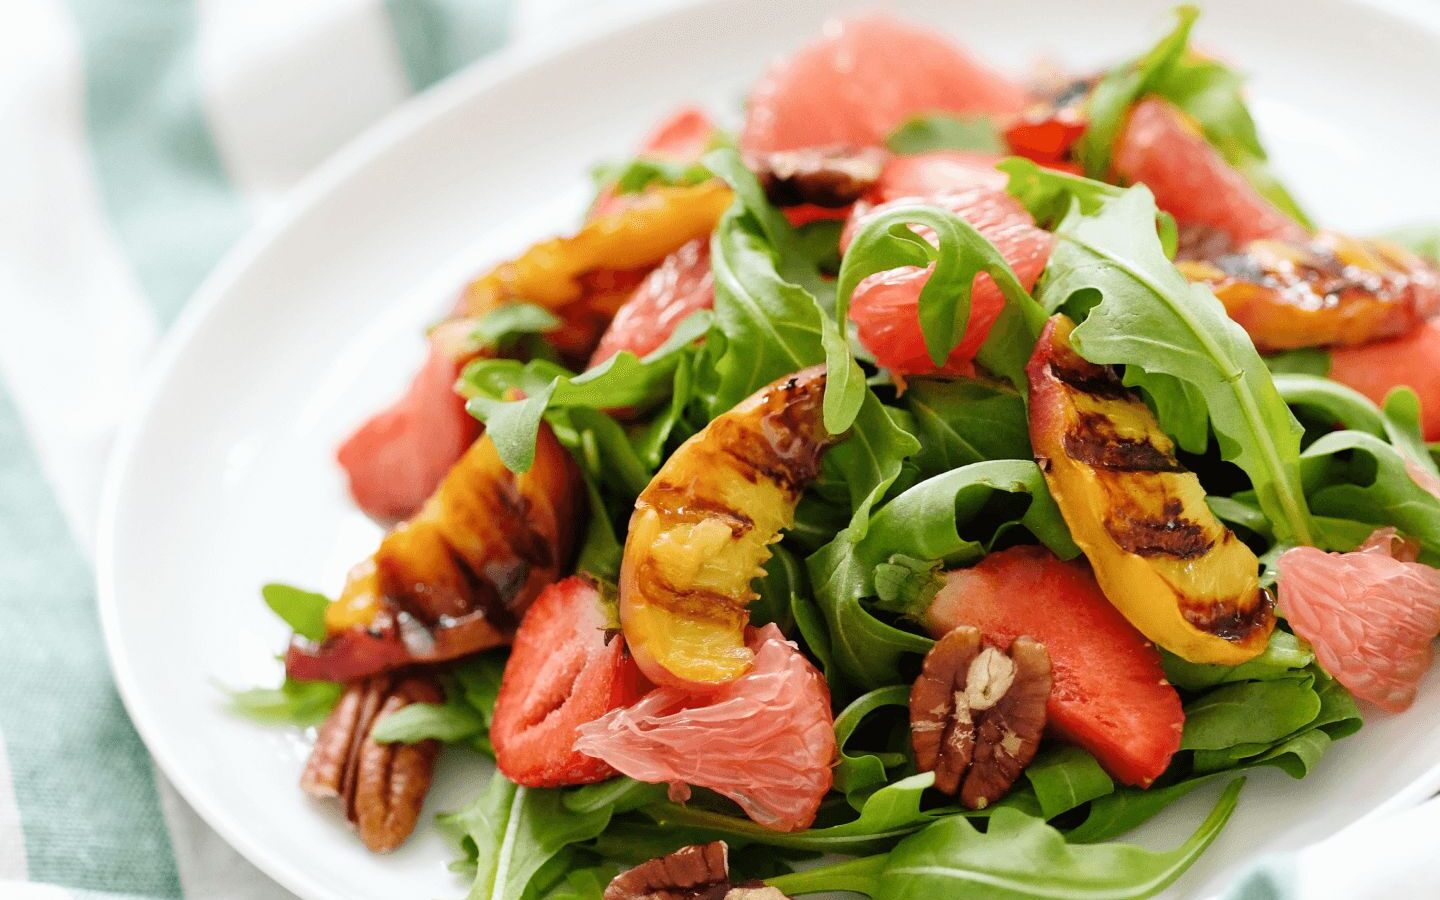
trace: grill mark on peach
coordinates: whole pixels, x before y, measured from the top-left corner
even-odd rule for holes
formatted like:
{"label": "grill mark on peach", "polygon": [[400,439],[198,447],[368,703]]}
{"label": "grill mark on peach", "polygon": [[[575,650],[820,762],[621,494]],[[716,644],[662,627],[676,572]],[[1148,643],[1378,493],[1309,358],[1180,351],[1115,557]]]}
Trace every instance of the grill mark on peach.
{"label": "grill mark on peach", "polygon": [[1180,599],[1181,614],[1192,626],[1232,643],[1242,643],[1252,634],[1269,628],[1274,620],[1274,600],[1270,592],[1262,589],[1257,595],[1256,602],[1246,605],[1218,601],[1212,597],[1195,598],[1183,594]]}
{"label": "grill mark on peach", "polygon": [[687,492],[688,488],[668,482],[658,482],[649,487],[636,505],[637,510],[648,509],[656,513],[667,528],[674,524],[699,522],[705,520],[718,520],[727,525],[733,537],[739,538],[754,529],[754,522],[751,517],[717,499]]}
{"label": "grill mark on peach", "polygon": [[[1119,435],[1110,419],[1102,414],[1093,412],[1078,412],[1078,422],[1065,432],[1062,445],[1070,458],[1093,467],[1125,472],[1165,472],[1176,473],[1185,471],[1172,454],[1156,446],[1148,440],[1137,440]],[[1129,396],[1126,402],[1140,402]]]}
{"label": "grill mark on peach", "polygon": [[[1112,491],[1112,500],[1117,501],[1104,521],[1107,533],[1126,551],[1144,557],[1167,557],[1180,560],[1194,559],[1206,555],[1216,543],[1203,524],[1184,517],[1184,506],[1178,498],[1165,498],[1158,516],[1129,496],[1138,486],[1132,481],[1126,485],[1126,491]],[[1163,485],[1155,484],[1155,492],[1163,492]]]}
{"label": "grill mark on peach", "polygon": [[638,572],[641,595],[652,605],[687,619],[698,619],[726,624],[743,623],[749,618],[743,601],[714,589],[677,586],[664,575],[653,561],[647,560]]}

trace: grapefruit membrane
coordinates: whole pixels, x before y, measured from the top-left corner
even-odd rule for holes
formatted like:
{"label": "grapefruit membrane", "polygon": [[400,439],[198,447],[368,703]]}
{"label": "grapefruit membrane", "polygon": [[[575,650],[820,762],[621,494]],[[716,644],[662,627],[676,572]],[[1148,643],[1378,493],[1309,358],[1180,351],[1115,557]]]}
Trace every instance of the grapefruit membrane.
{"label": "grapefruit membrane", "polygon": [[677,794],[686,796],[688,786],[706,787],[734,800],[756,823],[782,832],[808,828],[833,781],[831,766],[837,754],[829,692],[825,679],[774,624],[751,630],[747,644],[755,655],[751,671],[709,693],[696,694],[677,687],[658,687],[628,709],[618,709],[581,728],[574,748],[639,781],[677,785]]}
{"label": "grapefruit membrane", "polygon": [[1405,543],[1395,540],[1394,529],[1382,529],[1357,551],[1331,554],[1310,546],[1289,550],[1278,559],[1279,606],[1296,634],[1311,643],[1321,667],[1356,696],[1390,712],[1402,712],[1414,702],[1419,683],[1433,662],[1433,642],[1440,630],[1440,570],[1415,562]]}

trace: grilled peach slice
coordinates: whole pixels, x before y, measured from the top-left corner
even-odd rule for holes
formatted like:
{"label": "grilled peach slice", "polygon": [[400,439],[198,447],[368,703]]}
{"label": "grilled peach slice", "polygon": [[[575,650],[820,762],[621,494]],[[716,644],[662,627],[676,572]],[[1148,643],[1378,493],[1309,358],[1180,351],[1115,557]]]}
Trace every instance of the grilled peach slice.
{"label": "grilled peach slice", "polygon": [[1075,352],[1068,340],[1074,324],[1061,315],[1048,322],[1027,370],[1031,389],[1030,432],[1038,461],[1076,542],[1086,554],[1108,599],[1150,640],[1192,662],[1235,666],[1262,652],[1275,623],[1272,598],[1259,586],[1257,557],[1210,512],[1200,480],[1176,461],[1173,444],[1140,398],[1125,387],[1113,370],[1088,363]]}
{"label": "grilled peach slice", "polygon": [[349,681],[413,663],[447,660],[509,642],[520,616],[543,588],[557,579],[569,561],[584,495],[577,466],[546,425],[540,431],[535,461],[530,471],[517,476],[503,465],[489,437],[483,436],[470,447],[415,516],[386,535],[375,554],[352,569],[342,595],[326,609],[327,639],[317,647],[297,639],[287,656],[287,672],[297,678]]}
{"label": "grilled peach slice", "polygon": [[791,523],[802,491],[818,474],[821,456],[832,441],[822,424],[823,366],[781,378],[718,417],[671,456],[637,500],[624,550],[620,579],[620,616],[626,642],[645,675],[656,683],[694,688],[727,683],[750,670],[754,654],[746,645],[747,605],[757,596],[750,585],[771,555],[770,546]]}
{"label": "grilled peach slice", "polygon": [[1254,240],[1240,252],[1221,255],[1209,261],[1181,261],[1176,266],[1192,281],[1206,283],[1263,353],[1308,347],[1349,347],[1409,334],[1440,310],[1440,271],[1402,247],[1380,240],[1363,240],[1323,231],[1305,244],[1273,240]]}

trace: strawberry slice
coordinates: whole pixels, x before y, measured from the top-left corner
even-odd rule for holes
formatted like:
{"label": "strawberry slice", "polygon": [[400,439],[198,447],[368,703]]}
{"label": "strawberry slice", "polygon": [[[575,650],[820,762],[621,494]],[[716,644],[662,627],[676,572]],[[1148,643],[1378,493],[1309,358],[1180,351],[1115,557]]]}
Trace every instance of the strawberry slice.
{"label": "strawberry slice", "polygon": [[380,520],[398,520],[410,517],[436,488],[443,477],[480,434],[480,424],[465,411],[465,400],[452,389],[461,369],[436,336],[432,335],[424,364],[400,399],[368,420],[339,447],[336,458],[348,477],[350,491],[360,509]]}
{"label": "strawberry slice", "polygon": [[1053,687],[1046,713],[1054,732],[1088,750],[1113,777],[1127,784],[1147,786],[1163,773],[1180,744],[1184,715],[1179,695],[1165,679],[1159,652],[1108,601],[1084,562],[1063,562],[1041,547],[1018,547],[991,554],[975,567],[951,572],[923,619],[927,628],[936,638],[964,624],[978,627],[988,642],[1006,650],[1014,639],[1025,634],[1044,644],[1052,659]]}
{"label": "strawberry slice", "polygon": [[573,576],[550,586],[536,599],[520,625],[501,681],[491,731],[498,769],[509,779],[526,787],[556,787],[598,782],[616,774],[607,763],[574,750],[578,728],[614,709],[634,703],[648,687],[616,631],[619,621],[612,602],[603,597],[596,583],[585,576]]}

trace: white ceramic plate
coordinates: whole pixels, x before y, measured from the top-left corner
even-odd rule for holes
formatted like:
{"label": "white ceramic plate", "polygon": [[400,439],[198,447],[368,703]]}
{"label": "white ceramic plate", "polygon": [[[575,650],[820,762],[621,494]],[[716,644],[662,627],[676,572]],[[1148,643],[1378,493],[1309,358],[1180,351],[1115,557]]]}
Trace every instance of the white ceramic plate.
{"label": "white ceramic plate", "polygon": [[[403,386],[422,353],[421,328],[441,312],[467,274],[575,221],[585,201],[585,171],[597,159],[621,156],[662,113],[686,100],[736,115],[744,88],[772,58],[815,34],[827,13],[861,4],[714,0],[615,28],[603,36],[502,56],[412,103],[337,158],[306,186],[277,224],[246,242],[210,280],[175,331],[117,451],[104,518],[98,573],[108,646],[126,706],[162,768],[203,817],[263,870],[306,898],[459,897],[464,887],[444,868],[451,851],[428,824],[432,813],[464,803],[479,790],[485,772],[464,754],[447,754],[417,837],[392,857],[377,858],[362,850],[335,810],[306,801],[295,786],[308,742],[293,731],[256,726],[225,713],[219,687],[276,683],[285,631],[258,600],[258,585],[273,579],[334,591],[351,563],[367,554],[380,532],[349,504],[330,454],[339,437]],[[1322,219],[1360,231],[1433,216],[1440,208],[1434,85],[1440,84],[1440,34],[1342,0],[1224,0],[1209,3],[1199,40],[1254,72],[1254,105],[1280,170]],[[1215,890],[1248,859],[1322,838],[1375,811],[1415,802],[1440,785],[1440,679],[1434,678],[1417,706],[1403,717],[1373,716],[1363,733],[1335,748],[1312,777],[1297,784],[1272,771],[1254,774],[1232,825],[1176,891],[1191,896]],[[952,34],[1001,65],[1017,68],[1043,54],[1090,66],[1136,52],[1165,25],[1168,2],[1047,0],[1022,4],[916,0],[885,5]],[[1175,808],[1141,838],[1157,845],[1173,840],[1201,816],[1209,794]]]}

